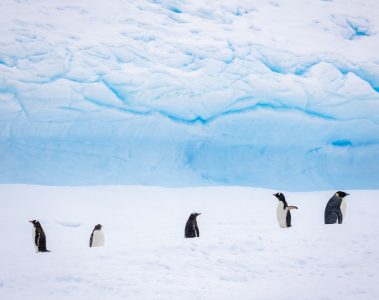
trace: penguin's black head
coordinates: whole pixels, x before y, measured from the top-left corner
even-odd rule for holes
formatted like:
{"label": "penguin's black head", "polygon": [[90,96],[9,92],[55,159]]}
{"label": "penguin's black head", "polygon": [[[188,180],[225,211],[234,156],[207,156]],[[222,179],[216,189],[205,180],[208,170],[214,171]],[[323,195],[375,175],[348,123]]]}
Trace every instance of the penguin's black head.
{"label": "penguin's black head", "polygon": [[94,229],[95,230],[101,230],[102,227],[104,227],[100,224],[97,224]]}
{"label": "penguin's black head", "polygon": [[285,198],[283,194],[281,193],[275,193],[277,194],[272,194],[280,201],[285,201]]}
{"label": "penguin's black head", "polygon": [[349,195],[349,194],[342,191],[337,191],[336,194],[337,197],[343,198],[348,195]]}
{"label": "penguin's black head", "polygon": [[39,222],[40,221],[34,220],[30,221],[28,221],[34,225],[34,227],[40,227],[41,226]]}
{"label": "penguin's black head", "polygon": [[198,216],[202,214],[200,213],[191,213],[190,217],[188,218],[191,219],[196,219],[197,217]]}

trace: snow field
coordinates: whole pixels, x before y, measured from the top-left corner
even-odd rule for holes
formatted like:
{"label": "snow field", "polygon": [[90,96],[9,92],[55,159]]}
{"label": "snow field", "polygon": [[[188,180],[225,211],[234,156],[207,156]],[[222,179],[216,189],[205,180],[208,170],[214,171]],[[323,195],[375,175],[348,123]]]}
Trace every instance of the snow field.
{"label": "snow field", "polygon": [[[279,228],[275,214],[277,202],[272,190],[230,187],[194,188],[124,187],[119,186],[97,187],[51,187],[16,185],[0,185],[1,201],[0,235],[6,242],[0,246],[0,293],[2,299],[233,299],[377,299],[379,295],[378,278],[379,255],[378,250],[379,227],[377,219],[379,191],[347,191],[352,195],[347,198],[347,217],[343,225],[323,225],[323,208],[335,191],[304,193],[284,193],[289,203],[300,208],[292,213],[293,227],[288,229]],[[34,218],[40,220],[47,236],[47,246],[51,253],[35,253],[31,236],[32,227],[27,221]],[[200,239],[184,239],[184,224],[192,211],[202,212],[198,219]],[[102,223],[106,241],[103,248],[88,248],[88,242],[93,225]]]}

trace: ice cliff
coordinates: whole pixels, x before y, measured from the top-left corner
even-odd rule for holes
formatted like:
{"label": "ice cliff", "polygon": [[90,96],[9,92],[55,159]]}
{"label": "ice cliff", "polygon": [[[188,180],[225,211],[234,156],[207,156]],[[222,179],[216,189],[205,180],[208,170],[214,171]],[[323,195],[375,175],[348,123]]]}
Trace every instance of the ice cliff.
{"label": "ice cliff", "polygon": [[379,188],[379,17],[379,1],[289,1],[120,1],[63,1],[53,0],[19,1],[3,0],[0,7],[0,182],[60,185],[131,184],[176,186],[201,185],[243,185],[291,190],[301,190]]}

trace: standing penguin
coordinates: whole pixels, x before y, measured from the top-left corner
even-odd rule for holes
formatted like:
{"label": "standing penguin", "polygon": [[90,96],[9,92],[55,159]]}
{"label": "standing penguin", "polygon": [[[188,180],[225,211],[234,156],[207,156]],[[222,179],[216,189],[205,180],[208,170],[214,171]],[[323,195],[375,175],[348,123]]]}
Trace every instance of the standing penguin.
{"label": "standing penguin", "polygon": [[102,229],[103,226],[101,224],[97,224],[94,228],[90,237],[89,247],[97,247],[104,246],[104,235]]}
{"label": "standing penguin", "polygon": [[185,227],[185,238],[190,238],[199,237],[199,230],[196,218],[202,213],[191,213],[188,220],[187,221]]}
{"label": "standing penguin", "polygon": [[343,198],[348,195],[350,195],[342,191],[337,191],[333,196],[328,202],[326,206],[324,216],[325,224],[335,224],[338,220],[338,224],[342,224],[344,218],[346,214],[346,200]]}
{"label": "standing penguin", "polygon": [[293,209],[299,209],[295,206],[288,206],[288,205],[283,194],[281,193],[275,193],[277,194],[273,194],[279,201],[277,209],[277,219],[280,227],[283,228],[291,227],[291,215],[290,210]]}
{"label": "standing penguin", "polygon": [[38,220],[31,220],[33,221],[28,221],[33,224],[33,242],[35,246],[36,252],[50,252],[50,251],[46,249],[46,236],[42,227]]}

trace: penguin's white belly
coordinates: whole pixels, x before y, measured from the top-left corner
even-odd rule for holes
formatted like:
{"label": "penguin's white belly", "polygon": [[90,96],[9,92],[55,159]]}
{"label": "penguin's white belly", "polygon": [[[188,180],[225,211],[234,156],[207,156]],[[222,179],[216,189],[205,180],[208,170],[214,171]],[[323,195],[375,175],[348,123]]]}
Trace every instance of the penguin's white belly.
{"label": "penguin's white belly", "polygon": [[92,247],[95,247],[104,246],[104,235],[102,230],[95,230],[93,234],[92,245]]}
{"label": "penguin's white belly", "polygon": [[[36,252],[38,252],[38,247],[35,242],[36,232],[35,228],[33,227],[32,233],[33,243],[33,244],[35,247]],[[37,243],[39,242],[38,240]]]}
{"label": "penguin's white belly", "polygon": [[283,209],[284,207],[283,203],[280,200],[277,209],[277,219],[280,227],[282,228],[286,228],[287,226],[286,218],[288,210],[288,208]]}
{"label": "penguin's white belly", "polygon": [[345,198],[343,198],[340,206],[341,212],[342,212],[343,220],[343,222],[346,216],[346,202]]}

